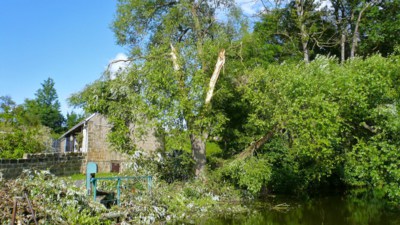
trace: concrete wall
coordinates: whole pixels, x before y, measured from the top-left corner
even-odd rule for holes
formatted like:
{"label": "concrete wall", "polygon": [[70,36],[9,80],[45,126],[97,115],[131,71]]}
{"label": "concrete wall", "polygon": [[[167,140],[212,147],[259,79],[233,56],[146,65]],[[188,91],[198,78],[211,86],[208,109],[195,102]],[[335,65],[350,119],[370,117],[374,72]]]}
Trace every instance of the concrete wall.
{"label": "concrete wall", "polygon": [[82,168],[85,158],[85,154],[79,153],[42,153],[40,154],[25,154],[23,159],[0,159],[0,177],[6,179],[10,179],[17,178],[21,174],[24,169],[44,170],[48,170],[52,173],[59,176],[66,176],[79,173],[85,169]]}

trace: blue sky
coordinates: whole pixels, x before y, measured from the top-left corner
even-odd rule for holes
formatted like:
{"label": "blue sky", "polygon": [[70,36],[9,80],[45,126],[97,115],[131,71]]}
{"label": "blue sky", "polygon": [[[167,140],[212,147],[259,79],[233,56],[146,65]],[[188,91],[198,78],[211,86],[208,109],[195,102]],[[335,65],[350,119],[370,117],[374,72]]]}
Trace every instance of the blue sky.
{"label": "blue sky", "polygon": [[70,0],[66,1],[44,0],[0,0],[0,96],[7,95],[11,96],[13,100],[20,104],[27,98],[32,99],[44,80],[50,77],[55,81],[55,85],[62,108],[64,114],[72,109],[67,108],[66,100],[70,95],[83,89],[85,85],[94,81],[100,77],[106,65],[120,53],[126,52],[125,49],[116,45],[114,36],[110,26],[115,14],[116,2],[109,0]]}
{"label": "blue sky", "polygon": [[[81,90],[87,85],[99,78],[110,61],[123,58],[127,50],[116,45],[114,35],[110,27],[115,15],[116,1],[110,0],[0,0],[0,96],[9,95],[18,104],[23,103],[26,98],[33,99],[36,91],[40,88],[43,81],[50,77],[55,81],[55,85],[61,105],[61,109],[64,115],[73,109],[68,107],[67,98],[72,94]],[[252,14],[256,7],[253,0],[236,0],[246,14]]]}

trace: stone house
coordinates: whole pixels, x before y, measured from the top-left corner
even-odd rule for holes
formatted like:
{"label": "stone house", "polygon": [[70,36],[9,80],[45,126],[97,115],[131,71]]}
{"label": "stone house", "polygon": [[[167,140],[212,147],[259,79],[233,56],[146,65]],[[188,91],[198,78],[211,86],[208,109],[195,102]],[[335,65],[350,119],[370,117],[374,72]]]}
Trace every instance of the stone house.
{"label": "stone house", "polygon": [[[59,140],[59,151],[63,153],[72,152],[79,152],[86,153],[86,158],[81,170],[84,172],[86,167],[86,162],[95,162],[98,166],[98,172],[119,172],[124,169],[125,164],[128,160],[128,155],[112,150],[113,149],[107,139],[107,135],[112,127],[105,117],[98,113],[96,113],[91,115],[73,127],[62,135]],[[162,146],[159,140],[153,132],[149,132],[146,136],[139,140],[134,141],[138,149],[149,152],[157,150]]]}

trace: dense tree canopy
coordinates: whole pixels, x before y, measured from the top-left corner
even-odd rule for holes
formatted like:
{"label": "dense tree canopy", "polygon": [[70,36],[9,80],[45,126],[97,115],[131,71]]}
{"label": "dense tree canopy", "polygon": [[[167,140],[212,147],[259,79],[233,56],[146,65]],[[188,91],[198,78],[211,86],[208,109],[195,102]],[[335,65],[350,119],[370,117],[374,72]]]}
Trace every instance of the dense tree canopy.
{"label": "dense tree canopy", "polygon": [[[255,152],[260,157],[269,159],[273,169],[273,184],[278,185],[277,190],[293,186],[286,183],[279,185],[280,182],[289,182],[282,179],[283,174],[292,178],[290,182],[297,180],[301,188],[308,188],[312,185],[319,184],[335,177],[339,177],[341,182],[351,185],[362,185],[382,183],[398,179],[388,174],[396,174],[399,140],[397,136],[400,119],[398,108],[399,95],[396,89],[399,78],[399,58],[395,57],[388,59],[379,56],[375,56],[364,60],[358,59],[339,66],[336,59],[319,57],[309,65],[301,65],[291,64],[276,66],[270,66],[249,71],[247,82],[243,84],[244,96],[250,107],[248,132],[252,132],[256,138],[268,136],[264,146],[259,147]],[[369,164],[374,157],[377,163],[383,163],[382,167]],[[368,170],[363,163],[371,165]],[[380,157],[389,157],[384,159]]]}

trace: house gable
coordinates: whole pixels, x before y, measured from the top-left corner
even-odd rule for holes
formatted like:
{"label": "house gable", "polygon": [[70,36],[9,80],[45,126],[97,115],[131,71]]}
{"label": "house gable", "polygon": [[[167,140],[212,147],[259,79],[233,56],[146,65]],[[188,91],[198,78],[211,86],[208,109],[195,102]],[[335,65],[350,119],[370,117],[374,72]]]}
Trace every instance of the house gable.
{"label": "house gable", "polygon": [[[128,155],[115,151],[107,140],[107,136],[110,131],[112,126],[105,117],[100,114],[96,113],[87,118],[72,128],[61,136],[61,152],[82,152],[86,153],[86,162],[95,162],[98,166],[100,172],[110,172],[114,165],[114,170],[117,166],[120,170],[124,170],[124,164],[129,160]],[[162,146],[161,143],[154,134],[154,132],[149,132],[149,134],[145,136],[140,140],[135,140],[134,136],[132,138],[137,148],[146,152],[153,152]]]}

